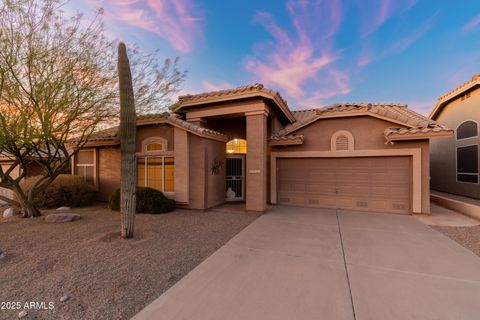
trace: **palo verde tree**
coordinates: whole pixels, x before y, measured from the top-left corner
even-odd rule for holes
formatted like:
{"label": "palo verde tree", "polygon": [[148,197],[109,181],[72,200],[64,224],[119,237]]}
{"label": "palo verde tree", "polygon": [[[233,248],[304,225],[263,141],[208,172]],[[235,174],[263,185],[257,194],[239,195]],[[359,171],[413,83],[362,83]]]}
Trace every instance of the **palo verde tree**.
{"label": "palo verde tree", "polygon": [[[105,35],[100,11],[88,24],[80,14],[65,19],[59,0],[3,0],[0,9],[0,157],[4,164],[0,168],[0,187],[7,188],[15,192],[16,200],[0,198],[19,207],[24,217],[34,217],[40,214],[33,201],[36,195],[43,190],[61,173],[69,167],[72,156],[84,145],[91,134],[109,122],[118,120],[119,104],[118,75],[116,65],[116,41],[108,39]],[[185,76],[185,72],[178,71],[175,61],[166,60],[163,64],[158,63],[158,52],[151,54],[143,54],[137,49],[130,50],[133,81],[138,113],[160,111],[169,97],[177,91]],[[28,169],[33,163],[39,168],[41,176],[28,190],[23,190],[20,183],[28,174]]]}
{"label": "palo verde tree", "polygon": [[131,72],[125,44],[121,41],[118,47],[118,67],[119,81],[120,103],[120,126],[119,131],[121,154],[121,178],[120,207],[122,216],[121,221],[121,234],[122,238],[129,238],[133,237],[134,227],[134,221],[136,210],[136,157],[135,153],[136,145],[136,117],[134,97]]}

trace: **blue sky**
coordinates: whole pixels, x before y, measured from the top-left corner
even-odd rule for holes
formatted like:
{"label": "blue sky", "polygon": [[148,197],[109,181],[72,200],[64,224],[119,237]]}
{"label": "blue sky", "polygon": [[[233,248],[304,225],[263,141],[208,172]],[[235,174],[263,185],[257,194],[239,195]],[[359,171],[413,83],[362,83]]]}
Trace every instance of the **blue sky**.
{"label": "blue sky", "polygon": [[317,107],[337,102],[407,103],[411,108],[427,115],[437,97],[466,81],[475,73],[480,72],[480,0],[451,1],[441,0],[274,0],[267,1],[171,0],[74,0],[67,6],[88,14],[103,7],[107,33],[128,43],[135,43],[144,50],[160,49],[165,57],[180,57],[180,67],[188,71],[188,77],[180,94],[195,93],[216,90],[258,82],[279,91],[293,109]]}

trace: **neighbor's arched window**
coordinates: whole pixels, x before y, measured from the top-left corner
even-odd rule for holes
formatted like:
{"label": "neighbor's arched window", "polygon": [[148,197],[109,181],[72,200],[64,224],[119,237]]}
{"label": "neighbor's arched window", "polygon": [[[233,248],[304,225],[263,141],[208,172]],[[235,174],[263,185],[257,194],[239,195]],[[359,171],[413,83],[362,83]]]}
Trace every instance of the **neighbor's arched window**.
{"label": "neighbor's arched window", "polygon": [[226,147],[226,153],[229,154],[246,154],[247,152],[247,141],[243,139],[234,139],[227,142]]}
{"label": "neighbor's arched window", "polygon": [[334,151],[350,151],[354,150],[354,140],[353,136],[349,131],[341,130],[334,133],[331,138],[331,150]]}
{"label": "neighbor's arched window", "polygon": [[465,139],[478,136],[478,123],[475,121],[471,120],[467,120],[460,124],[457,128],[456,132],[456,136],[457,140]]}

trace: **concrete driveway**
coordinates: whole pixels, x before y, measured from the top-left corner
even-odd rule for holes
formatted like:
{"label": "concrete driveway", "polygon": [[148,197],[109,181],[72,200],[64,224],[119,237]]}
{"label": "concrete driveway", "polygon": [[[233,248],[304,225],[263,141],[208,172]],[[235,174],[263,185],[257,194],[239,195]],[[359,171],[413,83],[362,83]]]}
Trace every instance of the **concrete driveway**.
{"label": "concrete driveway", "polygon": [[375,214],[331,210],[275,206],[230,241],[137,315],[134,319],[164,319],[168,320],[193,319],[197,320],[282,319],[377,319],[381,320],[392,319],[442,319],[455,320],[480,319],[480,258],[449,239],[410,216]]}

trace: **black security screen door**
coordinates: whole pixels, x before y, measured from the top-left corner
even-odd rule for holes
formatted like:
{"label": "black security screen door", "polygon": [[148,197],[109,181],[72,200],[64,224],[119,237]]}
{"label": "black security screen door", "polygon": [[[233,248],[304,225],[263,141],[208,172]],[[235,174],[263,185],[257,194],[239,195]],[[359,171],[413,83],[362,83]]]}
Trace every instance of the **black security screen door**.
{"label": "black security screen door", "polygon": [[[235,156],[233,155],[226,158],[226,182],[227,200],[234,201],[243,200],[244,198],[243,192],[244,174],[244,160],[243,156]],[[233,191],[234,195],[230,193]],[[231,191],[228,191],[230,187]]]}

